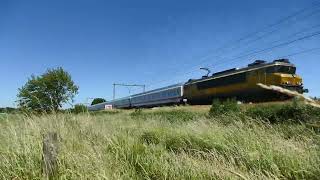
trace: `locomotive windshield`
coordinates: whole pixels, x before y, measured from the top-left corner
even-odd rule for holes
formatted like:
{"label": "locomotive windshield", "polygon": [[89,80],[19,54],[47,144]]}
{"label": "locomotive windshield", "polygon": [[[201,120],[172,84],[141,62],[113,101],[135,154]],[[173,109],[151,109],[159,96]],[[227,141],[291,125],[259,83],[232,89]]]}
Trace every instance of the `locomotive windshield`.
{"label": "locomotive windshield", "polygon": [[273,67],[268,67],[266,70],[267,73],[282,73],[291,74],[295,74],[296,72],[296,67],[290,66],[271,66]]}

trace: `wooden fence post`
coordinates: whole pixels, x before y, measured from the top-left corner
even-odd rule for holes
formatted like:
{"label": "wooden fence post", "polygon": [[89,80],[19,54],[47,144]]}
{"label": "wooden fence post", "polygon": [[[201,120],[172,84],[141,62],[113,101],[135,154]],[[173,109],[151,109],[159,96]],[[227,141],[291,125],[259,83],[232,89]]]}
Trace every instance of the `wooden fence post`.
{"label": "wooden fence post", "polygon": [[58,140],[58,136],[56,132],[48,132],[47,134],[43,135],[43,172],[47,179],[53,179],[57,173],[58,169],[58,155],[59,147]]}

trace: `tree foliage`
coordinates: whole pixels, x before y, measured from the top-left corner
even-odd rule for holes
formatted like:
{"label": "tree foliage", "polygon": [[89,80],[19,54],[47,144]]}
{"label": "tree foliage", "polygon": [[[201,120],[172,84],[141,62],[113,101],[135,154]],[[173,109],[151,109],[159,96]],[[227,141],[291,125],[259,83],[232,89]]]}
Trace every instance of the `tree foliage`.
{"label": "tree foliage", "polygon": [[17,94],[18,100],[18,105],[22,108],[28,110],[39,111],[43,112],[56,111],[60,109],[62,105],[70,101],[73,101],[74,96],[78,93],[78,86],[76,86],[71,77],[71,75],[60,67],[59,68],[49,69],[43,74],[39,76],[32,75],[29,79],[25,85],[18,89],[19,91],[18,96]]}
{"label": "tree foliage", "polygon": [[92,101],[91,105],[93,105],[101,103],[106,102],[106,100],[102,98],[96,98]]}

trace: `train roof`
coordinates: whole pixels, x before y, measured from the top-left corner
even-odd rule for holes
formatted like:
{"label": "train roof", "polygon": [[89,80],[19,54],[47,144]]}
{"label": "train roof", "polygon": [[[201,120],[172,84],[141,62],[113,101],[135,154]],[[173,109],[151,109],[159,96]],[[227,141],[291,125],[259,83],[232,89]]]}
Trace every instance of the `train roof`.
{"label": "train roof", "polygon": [[183,83],[179,83],[175,84],[168,86],[160,88],[159,88],[152,90],[136,94],[130,96],[132,97],[140,95],[147,94],[155,92],[164,90],[169,89],[170,89],[183,86],[185,84]]}
{"label": "train roof", "polygon": [[269,62],[262,60],[257,60],[250,64],[249,63],[247,67],[239,68],[234,68],[218,72],[214,73],[210,76],[199,79],[190,79],[186,84],[192,83],[200,81],[218,77],[225,76],[231,74],[243,72],[266,67],[280,65],[286,66],[290,66],[295,67],[295,65],[291,63],[290,62],[288,59],[279,59],[271,62]]}
{"label": "train roof", "polygon": [[119,101],[124,100],[137,96],[145,94],[154,93],[152,92],[162,91],[168,89],[170,89],[183,86],[185,84],[183,83],[179,83],[175,84],[168,86],[160,88],[159,88],[152,90],[136,94],[120,98],[116,99],[110,101],[97,104],[91,106],[93,107],[95,106],[104,104],[104,105]]}

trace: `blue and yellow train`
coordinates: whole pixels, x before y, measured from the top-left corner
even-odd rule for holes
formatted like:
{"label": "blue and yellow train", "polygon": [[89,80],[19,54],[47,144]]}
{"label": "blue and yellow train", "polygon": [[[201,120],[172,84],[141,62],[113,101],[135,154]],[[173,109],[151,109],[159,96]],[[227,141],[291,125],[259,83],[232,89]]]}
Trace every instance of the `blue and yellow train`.
{"label": "blue and yellow train", "polygon": [[294,64],[290,63],[288,59],[279,59],[268,63],[266,61],[258,60],[244,68],[237,68],[215,73],[209,76],[205,76],[200,79],[191,79],[187,82],[173,85],[141,93],[107,102],[94,105],[89,107],[89,110],[102,110],[108,108],[131,108],[150,107],[184,103],[193,104],[211,104],[213,99],[217,98],[222,99],[231,98],[235,98],[241,101],[250,102],[264,101],[289,99],[289,96],[273,91],[264,89],[256,84],[261,83],[267,85],[274,85],[302,93],[306,91],[303,87],[302,78],[296,74],[296,68]]}

